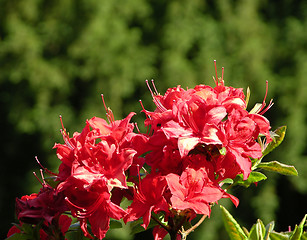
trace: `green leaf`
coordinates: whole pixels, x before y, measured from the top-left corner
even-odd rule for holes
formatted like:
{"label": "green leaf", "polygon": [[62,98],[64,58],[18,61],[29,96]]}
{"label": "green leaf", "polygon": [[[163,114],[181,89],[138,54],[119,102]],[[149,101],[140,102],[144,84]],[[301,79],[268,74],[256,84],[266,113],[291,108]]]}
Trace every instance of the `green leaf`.
{"label": "green leaf", "polygon": [[110,219],[110,229],[115,229],[124,227],[122,225],[122,222],[118,220],[112,219]]}
{"label": "green leaf", "polygon": [[138,218],[140,219],[130,222],[131,234],[134,235],[137,233],[145,231],[145,230],[141,225],[143,222],[141,218]]}
{"label": "green leaf", "polygon": [[16,233],[7,238],[4,240],[30,240],[29,236],[25,234],[20,233]]}
{"label": "green leaf", "polygon": [[303,219],[299,225],[298,227],[296,224],[295,230],[294,230],[292,235],[290,239],[291,240],[300,240],[302,236],[303,232],[303,228],[307,217],[307,214],[306,214]]}
{"label": "green leaf", "polygon": [[265,228],[265,235],[264,240],[269,240],[269,236],[272,231],[273,231],[275,224],[275,222],[273,221],[269,223]]}
{"label": "green leaf", "polygon": [[243,175],[241,174],[237,175],[234,181],[234,185],[239,185],[243,186],[247,188],[248,187],[253,183],[256,183],[263,180],[267,179],[267,177],[263,174],[262,173],[253,171],[254,172],[251,172],[248,178],[249,179],[243,180]]}
{"label": "green leaf", "polygon": [[269,143],[265,149],[263,151],[263,157],[269,153],[273,150],[278,146],[279,146],[284,139],[286,131],[287,126],[283,126],[281,127],[280,127],[274,131],[274,135],[278,134],[277,135],[276,137],[273,137],[273,141]]}
{"label": "green leaf", "polygon": [[75,223],[70,225],[69,230],[70,231],[75,231],[80,229],[80,222],[79,221]]}
{"label": "green leaf", "polygon": [[265,232],[265,227],[263,223],[260,219],[258,219],[256,224],[253,225],[251,229],[249,234],[248,239],[253,240],[263,240],[264,238],[263,239]]}
{"label": "green leaf", "polygon": [[29,235],[33,235],[33,228],[31,224],[24,224],[26,223],[22,224],[22,226],[23,232]]}
{"label": "green leaf", "polygon": [[233,184],[234,183],[233,179],[229,178],[227,178],[219,182],[219,184]]}
{"label": "green leaf", "polygon": [[246,240],[248,239],[243,230],[230,213],[222,206],[220,206],[222,213],[224,224],[227,232],[231,240]]}
{"label": "green leaf", "polygon": [[272,231],[269,236],[271,240],[289,240],[290,238],[289,234],[284,233],[280,233],[273,231]]}
{"label": "green leaf", "polygon": [[258,234],[260,233],[259,228],[259,223],[258,225],[257,223],[253,225],[250,231],[248,238],[250,240],[263,240],[262,235]]}
{"label": "green leaf", "polygon": [[[143,223],[143,219],[141,218],[139,218],[139,219],[130,223],[131,233],[132,235],[136,235],[134,234],[145,231],[146,229],[145,230],[143,226],[140,225]],[[154,220],[152,218],[147,228],[148,229],[149,229],[159,224]],[[161,222],[161,217],[159,218],[157,214],[152,213],[152,215],[155,215],[157,219],[159,219]]]}
{"label": "green leaf", "polygon": [[273,161],[269,162],[265,162],[259,163],[257,167],[262,169],[274,172],[277,172],[281,174],[286,175],[298,176],[298,173],[294,166],[283,164],[277,161]]}

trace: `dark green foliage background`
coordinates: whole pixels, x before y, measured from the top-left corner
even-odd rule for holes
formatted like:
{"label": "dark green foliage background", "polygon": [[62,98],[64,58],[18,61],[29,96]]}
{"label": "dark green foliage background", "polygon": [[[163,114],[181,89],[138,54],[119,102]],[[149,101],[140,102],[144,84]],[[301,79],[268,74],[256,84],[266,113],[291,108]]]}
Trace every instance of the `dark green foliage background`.
{"label": "dark green foliage background", "polygon": [[[214,65],[212,60],[217,59],[219,71],[224,66],[226,84],[236,87],[251,88],[252,95],[249,107],[263,99],[265,91],[265,81],[269,80],[269,99],[274,98],[275,106],[264,115],[269,118],[274,129],[281,125],[287,125],[288,129],[285,140],[277,150],[266,157],[268,161],[275,160],[296,166],[300,177],[287,177],[268,174],[269,180],[247,189],[236,188],[233,192],[241,201],[238,209],[231,208],[229,201],[222,202],[240,223],[248,228],[260,217],[266,224],[276,219],[276,230],[281,231],[299,222],[307,212],[306,202],[307,190],[307,2],[302,0],[289,1],[249,0],[216,1],[158,0],[22,0],[0,0],[0,80],[1,168],[0,183],[1,240],[14,220],[14,198],[37,191],[39,186],[32,174],[32,170],[39,171],[34,156],[38,156],[43,165],[55,170],[59,163],[52,147],[55,142],[61,142],[59,114],[63,115],[65,126],[71,133],[82,130],[85,120],[94,116],[104,117],[105,112],[100,97],[101,92],[117,118],[125,117],[131,110],[139,113],[134,119],[141,126],[144,118],[138,100],[142,99],[147,110],[154,108],[144,79],[154,79],[161,94],[169,87],[180,85],[187,88],[202,83],[213,86]],[[206,221],[196,232],[191,235],[191,239],[226,239],[218,207],[214,208],[211,219]],[[127,230],[110,233],[109,237],[113,239],[131,239]]]}

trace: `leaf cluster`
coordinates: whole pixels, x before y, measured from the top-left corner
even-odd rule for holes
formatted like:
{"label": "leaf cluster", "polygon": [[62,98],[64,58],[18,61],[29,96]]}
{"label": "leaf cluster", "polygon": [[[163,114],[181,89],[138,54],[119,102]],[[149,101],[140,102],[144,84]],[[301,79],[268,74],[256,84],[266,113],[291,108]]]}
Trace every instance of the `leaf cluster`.
{"label": "leaf cluster", "polygon": [[275,223],[271,222],[265,226],[263,222],[259,218],[257,221],[251,228],[250,230],[240,226],[231,214],[222,206],[220,206],[222,213],[224,224],[228,234],[231,240],[307,240],[307,232],[303,230],[306,223],[307,213],[303,218],[299,225],[296,225],[294,231],[282,232],[278,232],[274,231],[274,227]]}

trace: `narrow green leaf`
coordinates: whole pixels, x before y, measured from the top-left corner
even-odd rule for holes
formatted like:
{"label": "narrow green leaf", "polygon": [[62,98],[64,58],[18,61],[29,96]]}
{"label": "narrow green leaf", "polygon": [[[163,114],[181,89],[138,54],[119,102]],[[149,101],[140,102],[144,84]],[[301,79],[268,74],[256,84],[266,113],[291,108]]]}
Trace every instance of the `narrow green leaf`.
{"label": "narrow green leaf", "polygon": [[265,239],[263,238],[265,234],[265,227],[263,223],[260,219],[258,219],[256,224],[253,225],[250,231],[250,233],[248,237],[248,239],[253,240],[261,240]]}
{"label": "narrow green leaf", "polygon": [[291,237],[290,236],[290,240],[299,240],[301,239],[302,231],[303,230],[299,230],[301,229],[296,225]]}
{"label": "narrow green leaf", "polygon": [[280,233],[273,231],[272,231],[269,236],[271,240],[289,240],[290,238],[289,234],[284,233]]}
{"label": "narrow green leaf", "polygon": [[262,169],[274,172],[277,172],[281,174],[286,175],[298,176],[298,173],[294,166],[283,164],[277,161],[272,161],[270,162],[263,162],[259,164],[258,165],[257,167]]}
{"label": "narrow green leaf", "polygon": [[29,240],[29,236],[25,234],[20,233],[16,233],[7,238],[4,240]]}
{"label": "narrow green leaf", "polygon": [[261,235],[261,239],[265,239],[264,238],[266,231],[266,229],[264,224],[259,218],[257,221],[257,224],[259,224],[259,234],[261,234],[260,237]]}
{"label": "narrow green leaf", "polygon": [[264,240],[269,240],[270,233],[273,231],[275,224],[275,222],[273,221],[269,223],[265,228],[265,235]]}
{"label": "narrow green leaf", "polygon": [[281,144],[281,143],[284,139],[286,131],[287,126],[283,126],[281,127],[280,127],[274,131],[274,135],[278,135],[274,137],[273,136],[273,141],[269,143],[265,149],[263,151],[263,156],[267,155],[269,153]]}
{"label": "narrow green leaf", "polygon": [[307,214],[306,214],[303,219],[299,225],[298,227],[296,224],[295,230],[294,230],[292,235],[290,239],[291,240],[300,240],[302,236],[303,232],[303,228],[307,217]]}
{"label": "narrow green leaf", "polygon": [[237,176],[234,181],[234,185],[239,185],[243,186],[247,188],[248,187],[253,183],[256,183],[263,180],[267,179],[267,177],[263,174],[262,173],[253,171],[254,172],[251,172],[247,180],[243,180],[243,175],[241,174],[237,175]]}
{"label": "narrow green leaf", "polygon": [[227,232],[231,240],[246,240],[248,239],[244,232],[240,226],[229,212],[222,206],[220,206],[222,213],[224,224]]}
{"label": "narrow green leaf", "polygon": [[248,239],[251,240],[263,240],[260,238],[259,231],[259,227],[258,223],[254,224],[253,225],[248,236]]}

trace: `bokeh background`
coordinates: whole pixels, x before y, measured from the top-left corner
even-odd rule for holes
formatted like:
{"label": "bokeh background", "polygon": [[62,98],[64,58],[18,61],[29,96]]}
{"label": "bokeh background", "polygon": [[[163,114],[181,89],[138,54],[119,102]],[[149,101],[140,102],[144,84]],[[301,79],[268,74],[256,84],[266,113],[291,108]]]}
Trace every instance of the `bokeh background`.
{"label": "bokeh background", "polygon": [[[221,67],[225,67],[224,79],[227,85],[251,89],[250,109],[257,102],[262,102],[265,92],[265,80],[269,81],[268,100],[274,99],[275,105],[265,114],[274,129],[282,125],[288,125],[286,139],[278,149],[266,157],[266,161],[276,160],[296,166],[300,177],[287,177],[267,173],[269,179],[247,189],[237,188],[231,192],[242,201],[236,210],[229,201],[222,202],[240,223],[248,229],[260,217],[267,225],[272,219],[276,221],[276,230],[284,231],[300,222],[307,210],[307,6],[307,2],[303,0],[189,0],[43,0],[0,0],[0,124],[1,128],[0,221],[0,238],[4,239],[14,219],[14,198],[37,191],[41,188],[31,172],[40,172],[34,157],[37,156],[44,166],[55,170],[59,162],[52,147],[55,142],[61,142],[59,114],[63,116],[65,126],[71,134],[82,130],[85,120],[94,116],[104,117],[105,113],[100,96],[101,92],[117,118],[125,117],[131,110],[139,113],[134,119],[141,126],[144,119],[138,100],[142,99],[145,106],[149,110],[154,108],[144,79],[154,79],[161,94],[170,86],[192,87],[196,84],[215,85],[211,77],[215,75],[213,60],[216,58],[220,77]],[[214,206],[211,218],[192,234],[189,239],[205,239],[209,240],[226,239],[219,208]],[[108,239],[133,239],[128,228],[118,231],[113,231],[108,235]],[[144,235],[136,235],[135,239],[144,239]]]}

